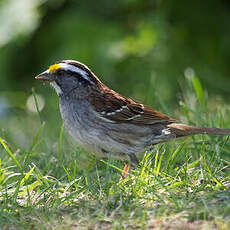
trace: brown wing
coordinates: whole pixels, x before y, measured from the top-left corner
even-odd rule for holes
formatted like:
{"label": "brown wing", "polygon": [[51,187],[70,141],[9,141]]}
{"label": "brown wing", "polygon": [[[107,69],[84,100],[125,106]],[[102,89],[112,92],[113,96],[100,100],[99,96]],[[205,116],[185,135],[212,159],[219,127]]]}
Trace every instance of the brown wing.
{"label": "brown wing", "polygon": [[123,123],[144,124],[152,124],[164,122],[170,122],[176,121],[163,114],[144,105],[138,103],[128,98],[122,96],[110,89],[106,87],[101,89],[100,88],[101,93],[92,93],[89,98],[90,102],[97,112],[103,117],[109,120]]}

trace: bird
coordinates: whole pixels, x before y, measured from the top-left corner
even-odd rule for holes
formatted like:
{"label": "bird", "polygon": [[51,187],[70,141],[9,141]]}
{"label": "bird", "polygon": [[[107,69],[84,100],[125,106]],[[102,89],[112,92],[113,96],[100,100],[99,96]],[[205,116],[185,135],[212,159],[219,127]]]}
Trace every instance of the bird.
{"label": "bird", "polygon": [[63,60],[49,66],[49,68],[35,77],[36,79],[49,82],[54,88],[59,98],[59,102],[60,112],[66,129],[78,144],[86,150],[100,157],[110,157],[123,160],[129,160],[132,165],[138,165],[139,161],[137,155],[143,153],[159,143],[167,142],[174,139],[199,134],[226,135],[230,135],[230,129],[199,127],[187,125],[145,105],[137,102],[114,91],[101,82],[97,76],[83,63],[73,60]]}

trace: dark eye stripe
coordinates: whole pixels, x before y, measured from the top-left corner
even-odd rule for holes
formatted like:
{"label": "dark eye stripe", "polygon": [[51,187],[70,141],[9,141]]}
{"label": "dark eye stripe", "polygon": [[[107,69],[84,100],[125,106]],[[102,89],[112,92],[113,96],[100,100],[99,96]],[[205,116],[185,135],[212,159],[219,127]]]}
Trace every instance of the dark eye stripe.
{"label": "dark eye stripe", "polygon": [[79,80],[80,81],[84,82],[85,84],[87,83],[91,85],[93,84],[97,84],[97,80],[93,73],[87,68],[82,64],[78,63],[70,63],[66,61],[63,61],[59,64],[61,68],[57,71],[57,74],[61,74],[59,75],[66,73],[72,76],[76,76]]}
{"label": "dark eye stripe", "polygon": [[85,72],[87,76],[88,79],[87,80],[85,76],[82,76],[82,74],[69,70],[66,70],[66,74],[67,73],[78,78],[79,80],[80,81],[86,84],[87,83],[91,85],[97,82],[95,80],[93,77],[91,77],[89,73]]}
{"label": "dark eye stripe", "polygon": [[68,74],[73,76],[77,78],[79,81],[80,82],[84,85],[88,85],[92,84],[92,82],[88,80],[79,73],[72,71],[68,70],[64,71]]}

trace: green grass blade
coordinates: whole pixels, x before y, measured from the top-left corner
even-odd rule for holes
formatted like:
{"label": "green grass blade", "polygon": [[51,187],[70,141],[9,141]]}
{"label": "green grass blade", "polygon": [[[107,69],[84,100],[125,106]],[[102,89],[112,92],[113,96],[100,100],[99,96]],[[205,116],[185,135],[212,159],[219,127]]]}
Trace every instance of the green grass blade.
{"label": "green grass blade", "polygon": [[28,152],[31,153],[38,142],[41,135],[43,131],[45,126],[45,122],[43,122],[42,125],[41,125],[39,130],[37,134],[33,140],[33,141],[30,147],[29,148]]}
{"label": "green grass blade", "polygon": [[192,81],[193,86],[195,90],[197,97],[201,106],[204,106],[205,102],[204,104],[205,101],[204,98],[204,94],[203,90],[202,85],[198,77],[197,76],[193,76]]}
{"label": "green grass blade", "polygon": [[156,176],[160,175],[159,174],[160,169],[163,157],[165,152],[162,152],[161,156],[158,163],[157,168],[155,172]]}
{"label": "green grass blade", "polygon": [[61,158],[61,154],[62,156],[61,151],[63,139],[64,129],[64,122],[61,127],[60,132],[58,144],[58,159],[60,163]]}
{"label": "green grass blade", "polygon": [[35,168],[35,166],[33,166],[30,170],[24,177],[21,181],[20,184],[20,186],[23,186],[25,182],[29,179],[30,176],[33,172]]}
{"label": "green grass blade", "polygon": [[43,121],[42,123],[41,114],[39,108],[38,101],[36,95],[35,89],[33,87],[32,90],[32,94],[34,98],[36,108],[38,115],[41,125],[42,125]]}
{"label": "green grass blade", "polygon": [[17,160],[12,152],[6,143],[7,143],[5,140],[0,137],[0,142],[8,153],[12,159],[19,169],[23,172],[23,169],[18,160]]}

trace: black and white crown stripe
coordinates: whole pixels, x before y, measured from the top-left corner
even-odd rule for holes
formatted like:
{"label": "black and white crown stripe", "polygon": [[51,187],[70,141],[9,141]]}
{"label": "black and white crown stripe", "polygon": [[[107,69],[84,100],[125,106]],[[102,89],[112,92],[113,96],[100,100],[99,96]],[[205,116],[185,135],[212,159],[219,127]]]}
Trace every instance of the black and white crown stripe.
{"label": "black and white crown stripe", "polygon": [[[88,73],[84,70],[79,67],[76,66],[72,64],[64,63],[58,63],[58,64],[61,68],[59,69],[66,71],[67,71],[81,75],[81,77],[92,84],[95,84],[90,78]],[[50,72],[49,70],[46,71]]]}

